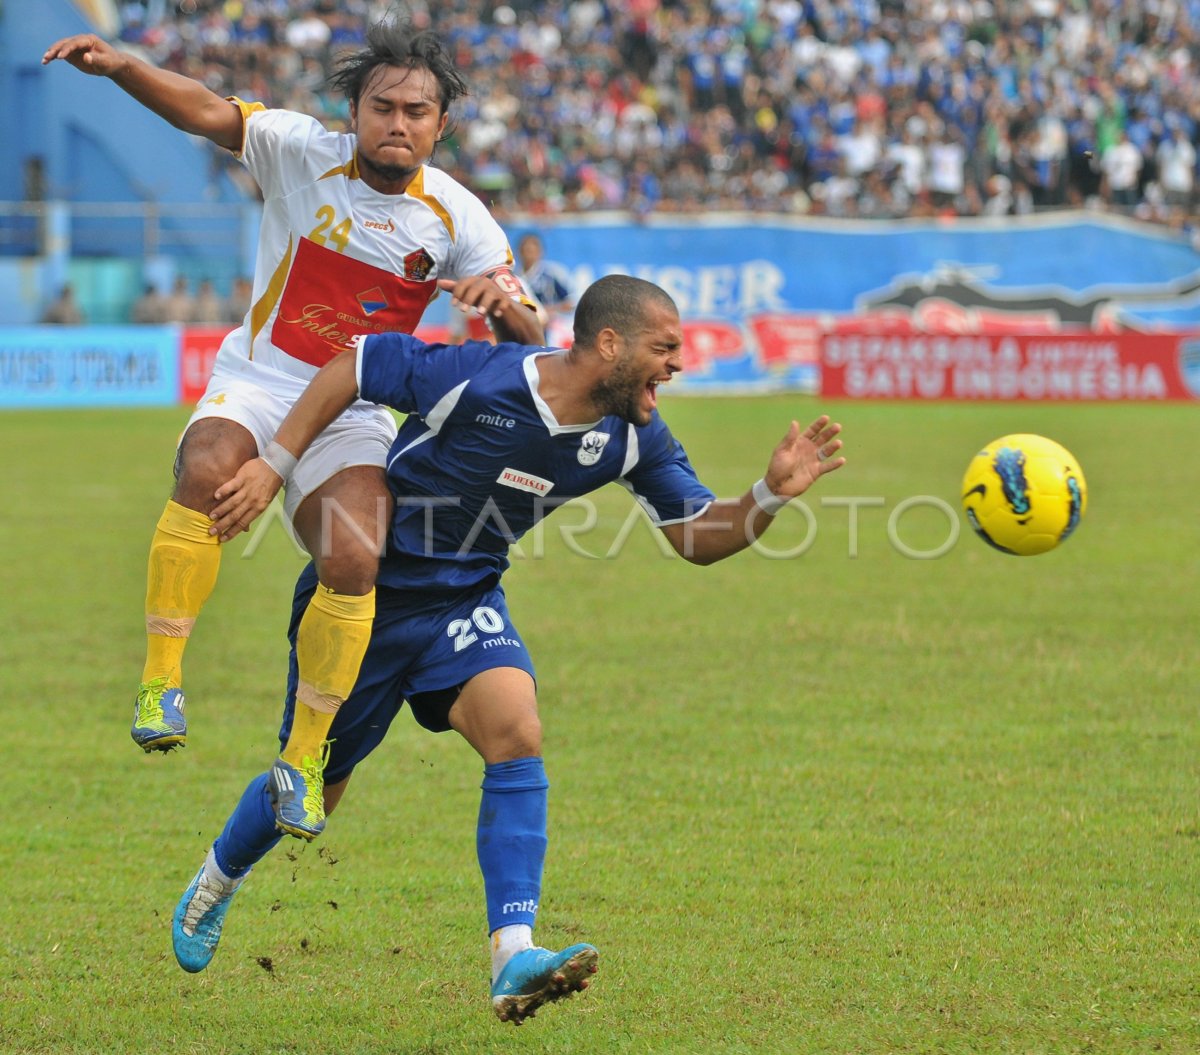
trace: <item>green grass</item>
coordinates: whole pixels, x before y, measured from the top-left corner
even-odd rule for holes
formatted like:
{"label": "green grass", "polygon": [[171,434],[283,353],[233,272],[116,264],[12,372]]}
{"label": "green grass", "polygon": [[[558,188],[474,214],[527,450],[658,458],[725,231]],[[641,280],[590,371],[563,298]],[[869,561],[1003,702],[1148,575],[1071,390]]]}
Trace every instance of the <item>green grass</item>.
{"label": "green grass", "polygon": [[[837,404],[851,463],[809,496],[817,528],[804,555],[780,561],[749,553],[704,570],[659,557],[651,531],[628,520],[629,498],[615,488],[599,496],[597,529],[578,540],[599,554],[633,528],[614,560],[575,556],[550,520],[539,560],[529,539],[507,580],[511,609],[538,664],[551,794],[551,845],[538,935],[545,944],[592,940],[603,954],[593,989],[516,1030],[495,1022],[487,1005],[482,892],[473,850],[480,763],[454,735],[430,736],[403,714],[316,845],[280,844],[237,896],[218,957],[202,976],[185,976],[170,955],[169,914],[247,780],[270,761],[282,692],[290,586],[302,563],[276,527],[246,560],[244,539],[227,547],[220,583],[188,650],[191,746],[169,758],[142,756],[127,739],[132,692],[141,663],[145,547],[170,485],[169,463],[184,411],[0,414],[8,478],[0,684],[8,776],[0,918],[0,1052],[636,1052],[925,1053],[1193,1052],[1200,1048],[1196,626],[1200,623],[1200,417],[1191,406]],[[1067,545],[1041,558],[1005,558],[965,533],[940,560],[908,560],[888,542],[888,518],[903,498],[929,494],[954,506],[965,463],[983,442],[1010,431],[1045,432],[1080,458],[1090,486],[1088,517]],[[727,495],[758,478],[788,418],[814,415],[812,399],[674,400],[664,409],[707,483]],[[930,550],[947,538],[947,518],[928,506],[904,515],[897,529],[908,547]],[[767,542],[783,551],[805,539],[805,521],[786,510]],[[883,499],[860,510],[855,558],[845,509],[819,502],[833,496]]]}

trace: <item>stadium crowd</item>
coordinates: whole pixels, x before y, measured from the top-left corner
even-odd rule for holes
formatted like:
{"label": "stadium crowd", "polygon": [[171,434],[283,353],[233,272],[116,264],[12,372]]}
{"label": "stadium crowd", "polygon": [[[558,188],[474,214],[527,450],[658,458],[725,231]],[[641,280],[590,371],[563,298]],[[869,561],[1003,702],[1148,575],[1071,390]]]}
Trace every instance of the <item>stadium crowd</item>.
{"label": "stadium crowd", "polygon": [[[729,209],[873,218],[940,215],[1000,215],[1060,207],[1110,208],[1181,227],[1191,225],[1200,123],[1200,0],[571,0],[486,2],[410,0],[402,9],[449,40],[473,90],[436,161],[490,202],[497,213],[552,214],[603,209],[686,212]],[[397,6],[375,0],[130,0],[122,6],[122,42],[143,48],[158,63],[200,79],[215,90],[313,114],[336,128],[347,123],[347,106],[324,83],[342,48],[361,46],[365,27]]]}

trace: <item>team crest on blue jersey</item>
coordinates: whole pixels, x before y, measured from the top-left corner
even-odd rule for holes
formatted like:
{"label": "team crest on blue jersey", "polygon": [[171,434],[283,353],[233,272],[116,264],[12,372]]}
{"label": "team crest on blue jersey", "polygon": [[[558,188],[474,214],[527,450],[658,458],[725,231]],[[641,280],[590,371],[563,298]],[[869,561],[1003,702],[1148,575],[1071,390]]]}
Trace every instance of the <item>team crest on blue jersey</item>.
{"label": "team crest on blue jersey", "polygon": [[421,248],[405,256],[403,261],[404,265],[404,277],[409,280],[421,282],[426,281],[434,266],[433,258],[425,249]]}
{"label": "team crest on blue jersey", "polygon": [[606,445],[610,438],[610,434],[593,430],[583,436],[580,449],[577,453],[577,457],[580,464],[586,466],[594,465],[600,458]]}
{"label": "team crest on blue jersey", "polygon": [[365,315],[370,315],[388,307],[385,295],[380,287],[377,286],[357,294],[357,300]]}

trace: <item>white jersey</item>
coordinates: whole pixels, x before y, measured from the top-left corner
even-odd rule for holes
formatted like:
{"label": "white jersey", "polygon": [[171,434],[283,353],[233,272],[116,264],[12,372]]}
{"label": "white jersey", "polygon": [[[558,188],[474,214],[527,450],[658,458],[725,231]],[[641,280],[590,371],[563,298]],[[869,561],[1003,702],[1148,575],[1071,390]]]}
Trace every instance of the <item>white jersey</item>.
{"label": "white jersey", "polygon": [[240,159],[258,183],[264,198],[251,307],[241,326],[225,338],[215,363],[214,374],[236,375],[287,399],[296,399],[321,366],[349,347],[356,335],[388,332],[412,333],[437,290],[436,279],[489,274],[514,298],[530,303],[512,272],[513,258],[504,232],[477,197],[440,170],[423,165],[403,194],[389,195],[372,190],[359,176],[355,135],[330,132],[310,116],[233,100],[243,111],[245,132]]}

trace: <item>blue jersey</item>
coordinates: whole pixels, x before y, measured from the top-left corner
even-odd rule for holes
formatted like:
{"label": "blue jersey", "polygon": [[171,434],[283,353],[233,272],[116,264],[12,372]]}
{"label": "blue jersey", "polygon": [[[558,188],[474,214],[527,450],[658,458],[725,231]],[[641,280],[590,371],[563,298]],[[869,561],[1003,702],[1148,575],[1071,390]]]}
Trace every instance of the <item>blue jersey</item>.
{"label": "blue jersey", "polygon": [[547,309],[553,309],[570,300],[569,278],[565,270],[559,265],[541,259],[525,272],[523,276],[526,287]]}
{"label": "blue jersey", "polygon": [[380,585],[411,589],[458,590],[496,580],[508,566],[507,548],[558,506],[616,480],[630,490],[657,526],[679,523],[701,515],[715,496],[698,481],[684,451],[655,411],[649,424],[640,428],[613,416],[583,425],[560,425],[538,393],[538,357],[567,353],[512,344],[428,345],[406,334],[389,333],[363,338],[356,353],[360,397],[408,413],[389,454],[387,474],[397,507],[378,578]]}

